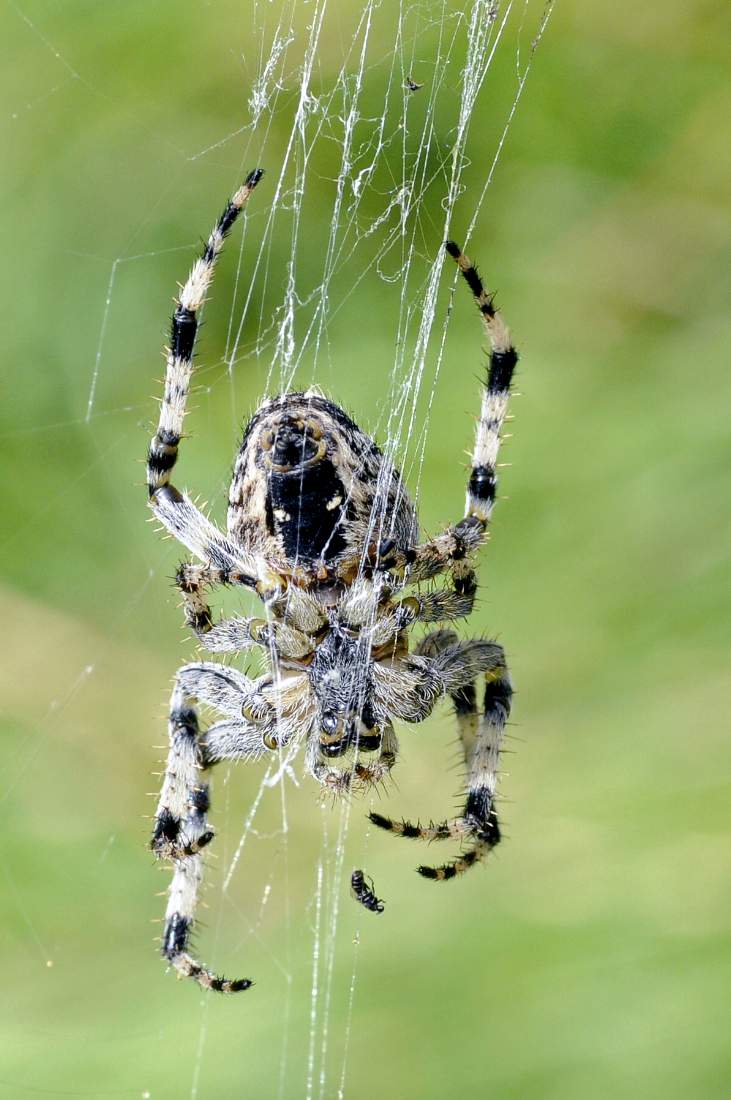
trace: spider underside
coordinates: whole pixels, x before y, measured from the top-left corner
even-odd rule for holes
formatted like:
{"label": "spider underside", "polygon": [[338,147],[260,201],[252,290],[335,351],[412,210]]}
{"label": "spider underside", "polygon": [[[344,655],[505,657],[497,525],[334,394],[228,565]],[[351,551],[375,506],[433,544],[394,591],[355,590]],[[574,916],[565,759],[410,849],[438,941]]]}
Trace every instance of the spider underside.
{"label": "spider underside", "polygon": [[[388,776],[399,754],[393,720],[414,724],[425,719],[443,696],[452,697],[467,768],[467,796],[461,817],[423,826],[370,813],[371,822],[398,835],[427,840],[451,839],[465,846],[457,857],[441,866],[417,868],[424,877],[441,881],[457,876],[482,859],[501,840],[495,801],[500,746],[510,709],[511,687],[502,646],[484,639],[460,641],[453,629],[439,625],[410,649],[410,628],[416,624],[445,624],[471,614],[477,588],[474,559],[485,538],[495,498],[497,455],[517,353],[476,269],[453,241],[446,244],[475,298],[491,349],[463,518],[435,538],[420,542],[417,513],[396,468],[340,408],[315,390],[286,393],[264,401],[247,426],[234,467],[224,534],[170,480],[181,438],[199,316],[225,238],[264,173],[257,168],[229,201],[182,289],[174,312],[159,422],[148,451],[147,482],[154,516],[197,560],[180,565],[176,581],[182,595],[186,621],[206,652],[231,655],[257,646],[267,654],[271,670],[256,680],[230,666],[204,660],[184,665],[176,674],[169,711],[169,750],[152,840],[153,852],[173,865],[161,952],[178,973],[207,988],[230,993],[250,987],[250,979],[230,980],[216,975],[191,956],[189,948],[203,868],[203,851],[210,842],[208,771],[221,760],[253,760],[303,742],[306,770],[334,794],[366,790]],[[213,620],[207,591],[222,584],[255,591],[264,604],[264,617]],[[212,707],[221,719],[202,730],[196,705]],[[444,587],[420,590],[420,583],[443,576]],[[477,682],[484,682],[484,697],[478,707]]]}

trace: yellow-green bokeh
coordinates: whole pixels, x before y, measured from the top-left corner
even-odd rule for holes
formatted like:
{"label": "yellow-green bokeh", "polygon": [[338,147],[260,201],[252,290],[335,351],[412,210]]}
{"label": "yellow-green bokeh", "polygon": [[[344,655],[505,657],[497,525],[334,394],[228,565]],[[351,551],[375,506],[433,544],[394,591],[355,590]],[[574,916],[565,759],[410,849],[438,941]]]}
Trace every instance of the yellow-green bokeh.
{"label": "yellow-green bokeh", "polygon": [[[728,1097],[729,882],[728,677],[729,420],[727,281],[729,224],[720,136],[731,106],[722,50],[729,31],[722,4],[672,0],[659,7],[560,0],[540,47],[471,243],[509,319],[523,358],[503,492],[482,570],[485,594],[470,630],[498,634],[509,654],[518,694],[503,786],[507,841],[489,867],[441,889],[416,878],[414,846],[364,832],[364,803],[352,803],[344,873],[364,858],[388,907],[380,919],[360,912],[340,884],[325,1095],[336,1096],[348,1041],[346,1097],[656,1098]],[[316,866],[338,836],[339,812],[320,808],[312,781],[288,789],[286,843],[278,798],[268,796],[225,895],[221,887],[262,773],[255,767],[220,774],[213,791],[218,857],[212,858],[201,953],[216,966],[256,977],[255,990],[235,1000],[208,999],[165,973],[153,946],[167,881],[144,851],[168,687],[175,666],[193,657],[169,581],[180,553],[147,526],[141,466],[163,365],[159,352],[176,283],[243,165],[249,84],[260,64],[251,3],[33,3],[8,4],[3,12],[3,198],[3,590],[3,970],[0,1096],[304,1097],[306,1093]],[[181,479],[221,509],[237,432],[265,386],[266,362],[238,361],[231,382],[221,361],[234,294],[237,244],[221,267],[200,350],[205,374],[181,460]],[[457,298],[436,390],[419,498],[429,531],[459,515],[476,404],[480,333],[465,294]],[[332,325],[316,379],[369,428],[381,417],[393,358],[396,287],[371,274]],[[448,813],[460,786],[449,712],[402,734],[403,753],[388,810],[424,818]],[[473,119],[455,233],[469,220],[514,96],[522,9],[516,8]],[[304,284],[318,280],[334,193],[326,174],[309,195]],[[358,0],[339,0],[322,42],[319,78],[325,83],[339,63]],[[291,123],[293,89],[263,149],[278,157]],[[542,9],[531,3],[520,39],[523,65]],[[282,298],[275,276],[244,337]],[[439,245],[439,219],[424,216],[423,255]],[[253,246],[268,199],[263,187],[246,233]],[[273,239],[270,266],[285,272],[289,240]],[[87,423],[87,402],[105,316],[94,407]],[[447,148],[454,121],[445,107],[440,139]],[[353,961],[358,967],[350,1026],[347,1011]],[[430,35],[418,53],[426,71]]]}

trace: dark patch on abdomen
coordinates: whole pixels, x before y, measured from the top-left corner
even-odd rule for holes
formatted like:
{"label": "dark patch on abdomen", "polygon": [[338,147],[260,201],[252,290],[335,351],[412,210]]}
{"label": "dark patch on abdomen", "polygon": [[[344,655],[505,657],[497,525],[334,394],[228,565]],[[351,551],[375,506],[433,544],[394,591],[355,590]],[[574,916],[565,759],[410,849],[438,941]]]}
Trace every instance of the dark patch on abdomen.
{"label": "dark patch on abdomen", "polygon": [[[304,562],[311,562],[320,559],[327,561],[338,557],[346,548],[345,540],[339,524],[346,495],[342,483],[336,474],[332,462],[324,458],[310,466],[286,474],[269,471],[266,506],[267,525],[271,534],[280,539],[287,557]],[[329,510],[326,506],[338,495],[341,503]],[[290,519],[280,519],[274,514],[281,509]]]}

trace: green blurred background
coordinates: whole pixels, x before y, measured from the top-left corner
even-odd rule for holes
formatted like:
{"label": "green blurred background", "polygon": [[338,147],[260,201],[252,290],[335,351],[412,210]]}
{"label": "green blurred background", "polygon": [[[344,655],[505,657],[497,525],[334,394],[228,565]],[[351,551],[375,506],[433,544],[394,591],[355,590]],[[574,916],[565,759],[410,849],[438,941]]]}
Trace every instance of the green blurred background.
{"label": "green blurred background", "polygon": [[[727,1097],[731,1092],[729,1041],[728,605],[729,395],[727,362],[728,165],[718,151],[731,106],[722,50],[730,32],[726,4],[672,0],[659,6],[560,1],[542,41],[470,244],[508,317],[522,354],[519,401],[491,546],[483,561],[484,597],[469,630],[497,633],[508,650],[518,694],[502,791],[508,839],[489,866],[441,889],[414,876],[416,848],[365,830],[366,799],[343,812],[320,804],[312,780],[286,785],[286,837],[279,789],[267,792],[226,891],[222,888],[261,780],[261,767],[221,769],[213,786],[217,857],[211,856],[200,955],[219,970],[256,978],[255,990],[236,999],[213,999],[165,974],[154,945],[167,877],[145,852],[171,673],[196,650],[183,631],[170,580],[181,554],[147,525],[141,466],[163,369],[159,352],[176,283],[242,169],[262,160],[275,180],[297,102],[294,70],[270,125],[243,132],[261,45],[285,3],[121,3],[33,0],[3,8],[3,404],[3,760],[1,1096],[306,1097],[317,867],[324,872],[313,1096],[337,1097],[345,1064],[345,1097]],[[242,318],[236,240],[221,265],[200,348],[201,373],[179,477],[223,515],[225,483],[241,424],[264,391],[271,352],[225,365],[227,329]],[[325,355],[307,358],[298,382],[317,381],[370,429],[382,422],[391,391],[399,285],[379,278],[360,255],[339,273]],[[459,515],[477,397],[479,330],[465,294],[457,296],[436,388],[420,491],[424,526],[431,531]],[[536,2],[513,11],[474,113],[453,229],[459,239],[474,210],[544,9]],[[403,730],[397,785],[378,805],[395,814],[437,818],[453,807],[460,780],[447,708],[422,727]],[[305,196],[306,232],[298,270],[303,294],[320,279],[341,147],[334,123]],[[242,349],[261,339],[281,301],[291,241],[285,218],[273,227],[243,333]],[[341,64],[361,3],[342,0],[327,14],[313,82],[327,88]],[[392,37],[387,9],[379,13],[361,113],[377,118]],[[449,150],[462,59],[453,48],[435,121],[440,149]],[[387,912],[375,919],[349,901],[346,879],[353,865],[372,872]],[[419,212],[419,260],[436,254],[441,221],[439,180]],[[271,197],[262,184],[248,220],[241,281],[261,241]],[[424,28],[405,53],[428,88],[439,27]],[[362,211],[374,218],[388,194],[375,186]],[[348,826],[342,881],[337,874],[336,837]],[[418,423],[435,377],[429,356]],[[301,2],[294,24],[307,24],[314,6]],[[86,415],[96,359],[99,373],[90,418]],[[408,146],[418,147],[418,99]],[[447,279],[434,334],[449,304]]]}

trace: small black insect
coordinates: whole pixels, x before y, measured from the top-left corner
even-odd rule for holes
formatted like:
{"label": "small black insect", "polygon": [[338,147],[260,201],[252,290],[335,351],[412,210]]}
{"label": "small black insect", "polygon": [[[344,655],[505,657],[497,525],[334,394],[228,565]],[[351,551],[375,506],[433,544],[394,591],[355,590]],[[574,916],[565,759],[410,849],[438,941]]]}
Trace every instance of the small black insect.
{"label": "small black insect", "polygon": [[408,90],[412,92],[418,91],[424,87],[424,84],[416,82],[409,76],[405,82],[404,87]]}
{"label": "small black insect", "polygon": [[369,910],[376,913],[382,913],[385,907],[384,902],[376,897],[374,890],[372,878],[366,882],[363,870],[355,869],[351,876],[351,891],[355,899],[362,905]]}

